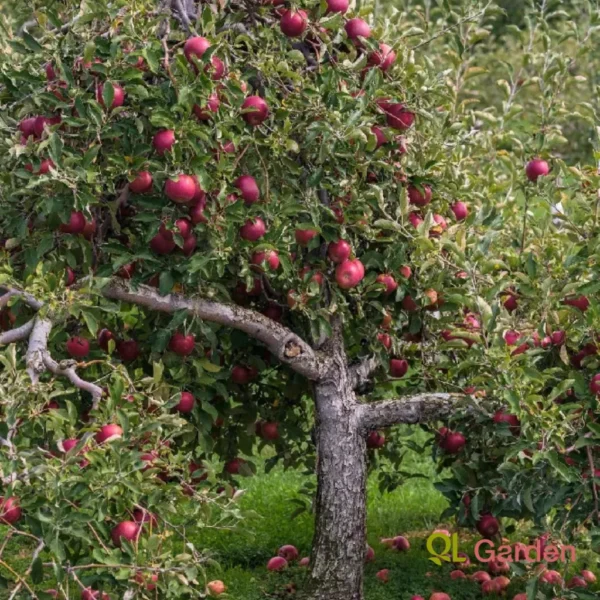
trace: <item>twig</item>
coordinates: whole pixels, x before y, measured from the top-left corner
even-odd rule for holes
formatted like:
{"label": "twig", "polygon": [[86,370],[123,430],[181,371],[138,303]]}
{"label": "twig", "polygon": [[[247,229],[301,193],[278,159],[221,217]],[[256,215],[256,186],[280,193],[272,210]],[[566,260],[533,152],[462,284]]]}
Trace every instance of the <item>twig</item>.
{"label": "twig", "polygon": [[[39,543],[32,556],[32,559],[30,565],[26,571],[24,576],[29,576],[33,568],[34,563],[45,546],[44,540],[40,540]],[[7,600],[13,600],[16,596],[20,590],[23,584],[23,579],[13,590],[11,594]]]}
{"label": "twig", "polygon": [[38,600],[38,597],[33,590],[21,576],[10,567],[7,563],[0,559],[0,566],[2,566],[12,574],[22,586],[24,586],[30,594],[33,599]]}
{"label": "twig", "polygon": [[595,515],[594,521],[598,522],[599,510],[599,502],[597,486],[594,481],[596,469],[595,468],[592,450],[591,446],[586,446],[588,460],[591,472],[590,478],[592,482],[592,488],[594,500],[594,512],[591,514]]}

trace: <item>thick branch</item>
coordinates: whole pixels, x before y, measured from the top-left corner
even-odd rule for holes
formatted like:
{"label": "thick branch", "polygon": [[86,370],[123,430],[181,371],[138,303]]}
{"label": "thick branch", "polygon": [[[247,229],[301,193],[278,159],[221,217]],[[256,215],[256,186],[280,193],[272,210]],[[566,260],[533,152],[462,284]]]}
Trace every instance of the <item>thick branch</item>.
{"label": "thick branch", "polygon": [[34,322],[34,318],[19,327],[9,330],[0,334],[0,345],[6,345],[20,341],[28,338],[33,328]]}
{"label": "thick branch", "polygon": [[130,288],[127,283],[121,280],[113,280],[102,292],[105,297],[138,305],[152,310],[172,313],[181,310],[185,310],[202,319],[243,331],[253,338],[265,344],[273,355],[299,373],[311,380],[317,380],[321,376],[322,364],[320,358],[305,341],[284,326],[253,310],[200,298],[189,298],[176,294],[161,295],[153,288],[141,285],[135,290]]}
{"label": "thick branch", "polygon": [[62,361],[60,364],[53,359],[48,352],[44,352],[43,359],[45,367],[55,375],[67,377],[73,385],[91,394],[94,402],[94,407],[102,396],[103,392],[102,388],[90,382],[84,380],[76,373],[76,364],[72,361]]}
{"label": "thick branch", "polygon": [[355,390],[360,388],[369,383],[371,375],[375,372],[380,365],[378,358],[373,356],[362,359],[360,362],[349,367],[349,376],[351,387]]}
{"label": "thick branch", "polygon": [[39,301],[30,294],[14,288],[7,288],[3,286],[1,287],[6,291],[0,299],[0,308],[4,307],[10,298],[16,296],[21,297],[23,301],[27,304],[33,309],[37,311],[43,306],[43,302]]}
{"label": "thick branch", "polygon": [[398,399],[388,400],[366,404],[358,405],[358,419],[362,429],[369,430],[388,427],[400,423],[414,424],[434,421],[445,418],[456,411],[458,402],[464,397],[460,394],[440,393],[423,393]]}

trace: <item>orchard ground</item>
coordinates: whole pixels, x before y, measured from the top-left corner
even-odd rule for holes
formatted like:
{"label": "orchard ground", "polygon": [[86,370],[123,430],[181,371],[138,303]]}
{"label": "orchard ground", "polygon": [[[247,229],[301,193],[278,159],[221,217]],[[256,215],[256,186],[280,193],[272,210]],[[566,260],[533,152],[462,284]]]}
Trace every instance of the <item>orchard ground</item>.
{"label": "orchard ground", "polygon": [[[433,591],[445,591],[454,600],[474,600],[482,598],[481,585],[464,579],[452,580],[450,574],[454,567],[450,564],[439,567],[430,562],[426,544],[427,537],[436,529],[441,528],[459,532],[459,551],[469,553],[473,566],[465,570],[467,574],[487,568],[474,562],[473,547],[481,537],[466,528],[455,529],[451,522],[440,521],[440,516],[447,506],[446,500],[433,486],[440,477],[435,474],[435,466],[428,456],[406,449],[405,470],[423,476],[411,479],[391,493],[379,493],[375,475],[370,478],[368,489],[368,543],[375,551],[375,560],[365,566],[365,600],[409,600],[414,595],[421,595],[427,600]],[[208,579],[221,579],[227,586],[227,598],[234,600],[264,600],[270,598],[294,598],[285,588],[292,583],[301,584],[308,571],[295,565],[282,573],[267,573],[266,564],[283,544],[294,544],[302,557],[309,555],[313,533],[313,518],[306,510],[297,514],[300,506],[306,505],[307,497],[301,490],[314,483],[312,476],[296,470],[285,471],[278,467],[267,473],[261,463],[255,477],[239,479],[240,489],[246,490],[238,502],[246,518],[239,529],[188,531],[189,538],[197,547],[207,549],[216,562],[208,568]],[[600,576],[595,554],[578,549],[576,564],[551,566],[566,578],[588,568]],[[31,548],[22,546],[20,550],[15,543],[10,564],[22,572],[30,563]],[[399,552],[385,548],[380,539],[404,534],[412,544],[408,552]],[[504,597],[510,599],[525,591],[525,582],[512,572],[512,582]],[[389,568],[389,583],[383,583],[377,579],[376,572]],[[587,588],[591,598],[600,598],[600,583]],[[427,434],[419,430],[412,435],[422,444],[427,438]],[[529,541],[517,533],[510,536],[511,541]],[[0,588],[0,600],[8,599],[10,593]],[[0,576],[11,577],[0,564]],[[40,589],[48,589],[53,583],[48,579]]]}

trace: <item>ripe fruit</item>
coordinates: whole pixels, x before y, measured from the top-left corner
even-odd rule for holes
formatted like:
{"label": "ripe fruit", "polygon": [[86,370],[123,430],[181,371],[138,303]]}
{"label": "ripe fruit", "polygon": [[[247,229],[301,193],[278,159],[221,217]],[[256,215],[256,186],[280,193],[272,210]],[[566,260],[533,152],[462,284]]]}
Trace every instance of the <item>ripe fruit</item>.
{"label": "ripe fruit", "polygon": [[140,171],[136,176],[134,180],[129,183],[129,189],[132,193],[137,194],[141,194],[149,192],[152,188],[153,179],[151,174],[147,171]]}
{"label": "ripe fruit", "polygon": [[22,120],[19,124],[18,127],[22,134],[25,139],[25,141],[31,136],[37,137],[35,130],[35,126],[37,117],[31,117]]}
{"label": "ripe fruit", "polygon": [[278,549],[278,556],[285,558],[289,562],[297,559],[299,555],[298,550],[292,545],[285,545]]}
{"label": "ripe fruit", "polygon": [[195,345],[195,336],[192,334],[185,335],[180,332],[175,332],[172,336],[169,342],[169,349],[180,356],[189,356],[193,352]]}
{"label": "ripe fruit", "polygon": [[336,267],[335,274],[336,281],[339,287],[343,289],[350,289],[356,287],[364,277],[365,271],[363,266],[359,259],[355,259],[353,260],[347,260]]}
{"label": "ripe fruit", "polygon": [[591,393],[596,395],[600,394],[600,373],[596,373],[592,378],[590,382],[589,387]]}
{"label": "ripe fruit", "polygon": [[250,260],[251,264],[264,268],[266,265],[269,269],[274,270],[278,269],[280,262],[279,257],[277,252],[273,250],[265,250],[267,251],[254,252],[252,255]]}
{"label": "ripe fruit", "polygon": [[298,566],[303,567],[308,567],[310,563],[310,557],[304,557],[299,561]]}
{"label": "ripe fruit", "polygon": [[86,222],[86,224],[83,231],[82,230],[82,235],[88,240],[92,240],[95,234],[96,230],[96,220],[94,217],[91,222]]}
{"label": "ripe fruit", "polygon": [[560,346],[564,344],[566,340],[566,332],[562,330],[560,330],[552,333],[550,337],[551,337],[551,342],[555,345]]}
{"label": "ripe fruit", "polygon": [[308,17],[306,12],[302,10],[295,11],[293,10],[287,10],[281,15],[280,26],[282,33],[288,37],[298,37],[306,30],[308,23]]}
{"label": "ripe fruit", "polygon": [[537,158],[528,162],[525,169],[527,178],[534,183],[541,176],[546,176],[550,172],[550,168],[547,162],[541,159]]}
{"label": "ripe fruit", "polygon": [[404,359],[391,359],[389,364],[390,372],[391,376],[397,378],[401,378],[407,373],[409,366],[408,362]]}
{"label": "ripe fruit", "polygon": [[428,205],[431,201],[432,197],[432,192],[430,186],[425,185],[418,187],[412,185],[409,186],[407,191],[409,200],[411,204],[421,207]]}
{"label": "ripe fruit", "polygon": [[390,335],[386,333],[379,333],[377,336],[378,341],[387,349],[389,350],[391,348],[392,344],[392,339]]}
{"label": "ripe fruit", "polygon": [[234,186],[240,190],[243,199],[247,205],[258,202],[260,195],[260,191],[256,181],[251,175],[242,175],[234,181]]}
{"label": "ripe fruit", "polygon": [[76,437],[71,439],[67,439],[63,440],[62,444],[63,450],[66,453],[73,449],[75,447],[76,447],[79,441]]}
{"label": "ripe fruit", "polygon": [[195,403],[195,398],[191,393],[187,392],[181,392],[180,401],[175,407],[177,411],[184,414],[191,413],[194,407]]}
{"label": "ripe fruit", "polygon": [[510,584],[510,580],[508,577],[504,576],[499,576],[501,577],[497,577],[492,580],[494,582],[494,586],[497,592],[503,592]]}
{"label": "ripe fruit", "polygon": [[464,202],[458,201],[453,204],[450,207],[455,216],[455,218],[459,221],[466,219],[468,215],[468,207]]}
{"label": "ripe fruit", "polygon": [[132,541],[136,539],[140,531],[140,527],[139,524],[133,521],[125,521],[120,523],[112,529],[111,536],[113,543],[117,546],[121,546],[121,538],[122,538],[128,541]]}
{"label": "ripe fruit", "polygon": [[472,580],[480,584],[491,580],[491,577],[487,572],[483,571],[477,571],[471,576],[471,580]]}
{"label": "ripe fruit", "polygon": [[383,583],[387,583],[389,580],[389,569],[382,569],[376,573],[376,578],[383,582]]}
{"label": "ripe fruit", "polygon": [[371,431],[367,437],[366,442],[368,448],[373,449],[377,449],[383,447],[385,443],[385,436],[377,431]]}
{"label": "ripe fruit", "polygon": [[490,560],[488,564],[488,569],[491,574],[497,575],[502,573],[506,573],[510,572],[510,566],[507,561],[498,559],[499,560]]}
{"label": "ripe fruit", "polygon": [[520,422],[517,416],[513,414],[506,413],[501,409],[494,414],[493,419],[494,423],[499,424],[504,423],[508,424],[511,430],[514,434],[518,434],[520,427]]}
{"label": "ripe fruit", "polygon": [[235,475],[239,474],[240,470],[242,466],[246,461],[240,458],[235,458],[225,464],[225,471],[230,474]]}
{"label": "ripe fruit", "polygon": [[368,38],[370,37],[371,33],[370,27],[365,21],[359,18],[352,18],[346,22],[345,27],[346,34],[347,34],[349,39],[360,43],[359,37]]}
{"label": "ripe fruit", "polygon": [[589,299],[585,296],[580,296],[576,297],[571,297],[563,299],[563,304],[577,308],[583,312],[585,312],[589,307]]}
{"label": "ripe fruit", "polygon": [[109,424],[102,426],[95,436],[95,439],[98,444],[101,444],[107,441],[112,441],[116,439],[121,438],[123,434],[123,430],[119,425],[113,424]]}
{"label": "ripe fruit", "polygon": [[430,596],[429,600],[451,600],[450,596],[448,594],[441,592],[435,592]]}
{"label": "ripe fruit", "polygon": [[314,237],[318,235],[317,231],[313,229],[295,229],[295,238],[297,243],[302,246],[307,246]]}
{"label": "ripe fruit", "polygon": [[589,583],[596,583],[597,579],[596,575],[591,571],[589,570],[581,570],[581,575],[586,582]]}
{"label": "ripe fruit", "polygon": [[379,51],[376,51],[370,54],[368,61],[368,66],[376,66],[385,72],[392,66],[396,59],[396,55],[391,46],[384,43],[379,43]]}
{"label": "ripe fruit", "polygon": [[237,365],[233,367],[231,374],[232,381],[237,384],[244,385],[249,383],[256,377],[257,373],[255,368],[241,365]]}
{"label": "ripe fruit", "polygon": [[207,588],[210,594],[217,596],[225,592],[227,588],[223,582],[219,580],[215,580],[207,583]]}
{"label": "ripe fruit", "polygon": [[249,124],[253,126],[259,125],[268,118],[269,111],[268,106],[265,100],[258,96],[247,97],[241,107],[243,111],[242,118]]}
{"label": "ripe fruit", "polygon": [[[114,109],[123,105],[125,97],[125,93],[123,88],[119,85],[115,83],[112,83],[114,93],[112,103],[110,109]],[[104,87],[101,83],[96,90],[96,98],[99,104],[106,109],[103,97],[103,91]]]}
{"label": "ripe fruit", "polygon": [[476,524],[477,531],[484,537],[491,537],[497,534],[499,530],[500,525],[498,519],[491,514],[487,513],[480,516],[480,517]]}
{"label": "ripe fruit", "polygon": [[133,512],[133,518],[136,523],[151,523],[152,527],[157,527],[158,524],[156,516],[147,510],[140,508],[136,508]]}
{"label": "ripe fruit", "polygon": [[446,453],[451,454],[458,454],[466,444],[466,439],[461,433],[457,432],[447,432],[443,437],[439,445]]}
{"label": "ripe fruit", "polygon": [[260,424],[259,436],[268,441],[273,441],[279,439],[278,423],[274,422],[264,422]]}
{"label": "ripe fruit", "polygon": [[381,284],[385,286],[384,294],[389,295],[397,289],[398,285],[392,276],[388,274],[381,274],[376,277],[376,282]]}
{"label": "ripe fruit", "polygon": [[517,309],[518,305],[517,298],[515,295],[511,294],[506,297],[506,298],[503,303],[503,306],[510,312],[512,312]]}
{"label": "ripe fruit", "polygon": [[181,236],[184,240],[190,238],[188,237],[192,234],[193,226],[192,222],[186,218],[181,218],[176,220],[175,227],[178,229]]}
{"label": "ripe fruit", "polygon": [[397,536],[393,538],[392,548],[401,552],[409,551],[410,547],[410,544],[407,538],[403,536]]}
{"label": "ripe fruit", "polygon": [[454,580],[466,578],[466,576],[464,572],[460,570],[453,570],[450,574],[450,578]]}
{"label": "ripe fruit", "polygon": [[377,141],[376,144],[376,149],[380,148],[383,145],[387,142],[387,139],[384,133],[379,127],[373,126],[372,128],[371,126],[371,131],[375,136]]}
{"label": "ripe fruit", "polygon": [[19,505],[19,499],[14,496],[6,498],[0,496],[0,523],[12,525],[18,521],[22,515],[22,511]]}
{"label": "ripe fruit", "polygon": [[129,362],[134,360],[138,357],[140,353],[138,343],[134,340],[126,340],[118,343],[116,347],[117,352],[121,360],[125,362]]}
{"label": "ripe fruit", "polygon": [[267,564],[267,568],[269,571],[276,572],[280,571],[286,568],[288,564],[285,558],[278,556],[270,559]]}
{"label": "ripe fruit", "polygon": [[35,175],[43,175],[48,174],[51,168],[55,168],[55,165],[51,159],[45,159],[41,161],[40,166],[38,170],[34,172],[33,167],[31,163],[25,165],[25,169],[31,172]]}
{"label": "ripe fruit", "polygon": [[159,155],[163,155],[163,154],[171,149],[175,142],[175,134],[173,130],[162,130],[157,132],[153,138],[152,144],[154,148]]}
{"label": "ripe fruit", "polygon": [[405,265],[401,267],[400,267],[399,271],[402,277],[406,278],[404,279],[409,279],[412,275],[412,270],[410,266],[406,265]]}
{"label": "ripe fruit", "polygon": [[349,6],[349,0],[327,0],[327,12],[329,13],[338,12],[344,14],[348,10]]}
{"label": "ripe fruit", "polygon": [[191,201],[197,193],[197,184],[193,177],[188,175],[181,174],[175,179],[168,179],[165,184],[164,191],[165,195],[175,203],[182,204]]}
{"label": "ripe fruit", "polygon": [[188,39],[184,45],[184,53],[186,57],[190,64],[194,64],[193,59],[195,58],[200,59],[206,51],[211,45],[209,41],[203,37],[197,36]]}
{"label": "ripe fruit", "polygon": [[169,230],[168,231],[162,222],[157,233],[150,241],[150,248],[156,253],[161,255],[168,254],[174,250],[176,246],[174,239],[173,232]]}
{"label": "ripe fruit", "polygon": [[517,341],[519,340],[521,336],[519,332],[512,330],[508,330],[504,332],[503,336],[504,342],[505,340],[506,345],[511,346],[516,345]]}
{"label": "ripe fruit", "polygon": [[404,131],[408,129],[413,125],[415,118],[415,113],[409,110],[403,105],[398,103],[387,104],[385,109],[386,115],[386,119],[388,126],[401,131]]}
{"label": "ripe fruit", "polygon": [[100,592],[91,588],[85,588],[81,594],[81,600],[110,600],[109,594],[105,593],[100,594]]}
{"label": "ripe fruit", "polygon": [[59,229],[62,233],[73,234],[77,234],[83,232],[86,225],[86,220],[82,212],[77,211],[71,213],[68,223],[61,225]]}
{"label": "ripe fruit", "polygon": [[201,121],[208,121],[212,117],[212,113],[216,113],[220,106],[220,100],[217,94],[213,92],[208,98],[206,105],[200,106],[202,105],[195,104],[192,109],[196,117]]}
{"label": "ripe fruit", "polygon": [[352,249],[350,245],[347,241],[341,239],[336,241],[329,244],[327,253],[330,260],[334,262],[339,264],[344,262],[349,259]]}
{"label": "ripe fruit", "polygon": [[74,358],[83,358],[89,354],[90,347],[89,342],[87,339],[77,336],[76,336],[69,339],[66,344],[66,348],[68,353]]}
{"label": "ripe fruit", "polygon": [[408,216],[408,219],[411,224],[414,228],[418,228],[424,221],[422,217],[419,213],[415,212],[411,212]]}
{"label": "ripe fruit", "polygon": [[114,340],[114,334],[109,330],[103,327],[98,334],[98,344],[106,353],[108,350],[108,345],[110,340]]}
{"label": "ripe fruit", "polygon": [[264,236],[266,232],[266,226],[264,222],[261,218],[256,217],[252,219],[247,220],[245,224],[240,227],[240,237],[245,240],[254,242],[258,240]]}
{"label": "ripe fruit", "polygon": [[562,577],[560,573],[554,570],[545,570],[541,575],[539,579],[540,583],[547,583],[551,585],[562,585]]}

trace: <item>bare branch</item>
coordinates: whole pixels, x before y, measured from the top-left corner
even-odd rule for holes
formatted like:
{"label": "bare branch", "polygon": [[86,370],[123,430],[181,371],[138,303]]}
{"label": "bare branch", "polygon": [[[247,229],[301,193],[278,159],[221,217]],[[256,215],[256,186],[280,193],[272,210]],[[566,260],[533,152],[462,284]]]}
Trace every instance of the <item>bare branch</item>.
{"label": "bare branch", "polygon": [[105,297],[138,305],[153,310],[171,313],[181,310],[186,310],[202,319],[243,331],[253,338],[265,344],[273,355],[299,373],[311,380],[317,380],[321,375],[323,366],[320,358],[304,340],[284,326],[253,310],[200,298],[189,298],[176,294],[161,295],[153,288],[141,285],[134,291],[124,280],[113,280],[102,292]]}
{"label": "bare branch", "polygon": [[67,377],[73,385],[82,390],[86,391],[92,395],[95,408],[103,393],[102,388],[81,378],[76,371],[76,363],[70,360],[59,363],[52,358],[48,352],[44,352],[43,359],[45,367],[55,375]]}
{"label": "bare branch", "polygon": [[[1,286],[5,291],[4,295],[0,299],[0,308],[4,307],[11,297],[17,296],[22,298],[24,302],[32,308],[37,311],[43,306],[43,302],[39,301],[30,294],[15,288],[9,288]],[[1,301],[5,299],[4,303]]]}
{"label": "bare branch", "polygon": [[0,334],[0,345],[6,345],[20,341],[28,338],[33,328],[34,322],[34,318],[19,327],[9,330]]}
{"label": "bare branch", "polygon": [[349,367],[349,378],[352,389],[360,388],[369,383],[371,375],[375,372],[380,365],[379,359],[374,356],[363,358],[360,362]]}
{"label": "bare branch", "polygon": [[359,405],[357,409],[360,426],[365,430],[383,428],[402,423],[413,424],[435,421],[447,417],[455,411],[458,403],[464,396],[459,394],[443,393],[422,393],[402,398]]}
{"label": "bare branch", "polygon": [[39,377],[46,369],[44,362],[44,354],[47,350],[48,340],[52,327],[52,323],[50,320],[36,317],[29,340],[28,349],[26,355],[27,372],[33,384],[36,385],[39,381]]}

